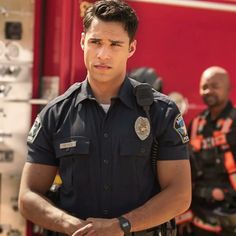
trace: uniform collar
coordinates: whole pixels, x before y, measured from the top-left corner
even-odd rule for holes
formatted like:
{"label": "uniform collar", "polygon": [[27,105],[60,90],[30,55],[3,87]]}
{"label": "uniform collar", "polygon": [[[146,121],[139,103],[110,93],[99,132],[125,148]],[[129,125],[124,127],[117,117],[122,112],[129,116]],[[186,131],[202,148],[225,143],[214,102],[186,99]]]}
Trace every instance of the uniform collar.
{"label": "uniform collar", "polygon": [[[135,97],[133,91],[133,86],[127,76],[124,80],[124,81],[121,86],[120,90],[117,97],[112,98],[112,100],[119,99],[127,106],[132,109],[135,107]],[[78,94],[76,99],[75,106],[76,106],[84,100],[89,99],[95,99],[94,94],[93,96],[92,90],[89,84],[87,79],[86,79],[82,82],[81,83],[81,88],[79,94]]]}
{"label": "uniform collar", "polygon": [[231,102],[232,101],[228,101],[227,105],[225,107],[222,112],[221,111],[220,117],[224,117],[228,115],[231,110],[232,110],[233,106]]}
{"label": "uniform collar", "polygon": [[81,86],[80,91],[77,96],[76,100],[75,105],[76,106],[83,101],[87,99],[95,99],[94,95],[93,94],[90,86],[88,82],[87,77],[82,83],[81,81]]}
{"label": "uniform collar", "polygon": [[122,102],[123,103],[127,106],[132,109],[134,109],[136,102],[134,94],[134,88],[130,81],[130,79],[126,76],[118,94],[117,98],[119,98]]}

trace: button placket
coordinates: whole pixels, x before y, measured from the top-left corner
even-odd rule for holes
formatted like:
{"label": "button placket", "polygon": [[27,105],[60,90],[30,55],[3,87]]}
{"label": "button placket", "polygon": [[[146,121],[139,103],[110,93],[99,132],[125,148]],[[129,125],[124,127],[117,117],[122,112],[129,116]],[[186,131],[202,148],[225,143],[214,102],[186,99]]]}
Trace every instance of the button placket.
{"label": "button placket", "polygon": [[101,204],[103,213],[104,217],[105,217],[110,214],[111,198],[111,182],[110,184],[111,176],[111,170],[110,159],[112,155],[111,151],[111,138],[110,133],[108,127],[108,119],[106,119],[103,124],[102,135],[101,144],[101,148],[102,168],[102,183]]}

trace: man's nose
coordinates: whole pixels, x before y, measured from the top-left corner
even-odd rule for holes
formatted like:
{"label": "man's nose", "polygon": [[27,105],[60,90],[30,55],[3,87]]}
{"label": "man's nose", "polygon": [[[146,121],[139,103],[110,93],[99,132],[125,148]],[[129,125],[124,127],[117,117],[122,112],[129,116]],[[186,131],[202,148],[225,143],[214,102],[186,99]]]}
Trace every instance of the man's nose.
{"label": "man's nose", "polygon": [[203,90],[203,94],[205,94],[206,95],[211,93],[213,91],[209,88]]}
{"label": "man's nose", "polygon": [[109,48],[110,47],[104,46],[103,46],[99,48],[97,53],[97,57],[102,60],[105,60],[110,58],[111,56],[111,52]]}

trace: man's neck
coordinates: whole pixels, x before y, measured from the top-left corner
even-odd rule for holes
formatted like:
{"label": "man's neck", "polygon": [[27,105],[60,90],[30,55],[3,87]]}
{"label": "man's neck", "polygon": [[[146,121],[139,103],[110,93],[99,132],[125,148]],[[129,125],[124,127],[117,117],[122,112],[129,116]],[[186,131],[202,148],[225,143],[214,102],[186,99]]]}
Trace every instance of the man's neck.
{"label": "man's neck", "polygon": [[211,116],[211,120],[213,120],[217,119],[217,118],[225,108],[228,102],[228,101],[223,104],[219,106],[209,108]]}
{"label": "man's neck", "polygon": [[100,82],[88,79],[90,85],[94,95],[98,103],[105,104],[110,104],[111,102],[111,98],[117,96],[119,92],[121,86],[124,80],[124,78],[121,82],[121,80],[105,82]]}

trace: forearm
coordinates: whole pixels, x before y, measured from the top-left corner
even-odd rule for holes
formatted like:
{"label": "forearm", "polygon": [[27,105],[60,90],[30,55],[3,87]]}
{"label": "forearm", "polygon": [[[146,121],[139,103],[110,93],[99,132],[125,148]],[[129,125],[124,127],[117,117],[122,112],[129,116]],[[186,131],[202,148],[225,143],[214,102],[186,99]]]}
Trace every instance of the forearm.
{"label": "forearm", "polygon": [[53,231],[60,232],[65,234],[70,235],[77,230],[82,223],[82,221],[78,219],[55,207],[48,199],[41,195],[30,191],[29,191],[21,195],[19,201],[19,205],[20,211],[25,218],[42,227]]}
{"label": "forearm", "polygon": [[182,195],[175,185],[172,189],[171,187],[164,190],[152,198],[142,206],[124,215],[130,221],[131,225],[131,232],[139,231],[157,226],[173,218],[183,212],[189,208],[191,195],[191,190],[184,191]]}

